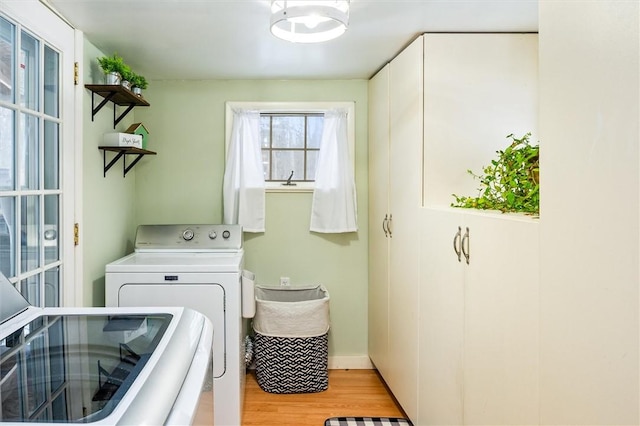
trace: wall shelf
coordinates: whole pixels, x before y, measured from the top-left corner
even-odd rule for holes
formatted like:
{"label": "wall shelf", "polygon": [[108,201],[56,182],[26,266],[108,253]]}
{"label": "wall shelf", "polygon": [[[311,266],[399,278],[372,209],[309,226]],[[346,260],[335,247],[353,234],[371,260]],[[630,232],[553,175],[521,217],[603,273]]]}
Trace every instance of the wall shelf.
{"label": "wall shelf", "polygon": [[[156,155],[156,152],[138,148],[128,147],[106,146],[100,146],[97,148],[103,151],[103,158],[104,174],[105,178],[108,170],[121,158],[123,158],[123,178],[144,155]],[[115,157],[108,163],[106,159],[107,155],[107,151],[116,153]],[[126,159],[127,155],[135,155],[136,157],[128,166]]]}
{"label": "wall shelf", "polygon": [[[142,97],[135,94],[130,90],[121,85],[87,84],[84,87],[92,92],[92,122],[97,113],[109,102],[114,103],[114,129],[119,122],[136,106],[150,106],[150,104]],[[118,116],[115,105],[128,107]],[[96,106],[95,105],[95,94],[104,99]]]}

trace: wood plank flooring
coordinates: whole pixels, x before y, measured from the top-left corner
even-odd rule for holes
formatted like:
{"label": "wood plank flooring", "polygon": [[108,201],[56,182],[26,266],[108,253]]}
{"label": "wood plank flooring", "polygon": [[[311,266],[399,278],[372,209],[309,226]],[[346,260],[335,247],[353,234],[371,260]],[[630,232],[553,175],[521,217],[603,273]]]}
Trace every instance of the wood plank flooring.
{"label": "wood plank flooring", "polygon": [[[359,370],[329,370],[329,388],[324,392],[301,394],[275,394],[264,392],[258,385],[254,370],[247,374],[242,426],[323,426],[325,419],[330,417],[347,416],[380,417],[406,417],[375,370]],[[203,392],[201,396],[198,412],[193,425],[213,425],[212,411],[213,401],[211,392]]]}
{"label": "wood plank flooring", "polygon": [[339,416],[404,417],[403,413],[387,389],[375,370],[329,370],[329,388],[324,392],[304,394],[273,394],[262,391],[257,382],[253,371],[247,375],[246,390],[243,415],[243,426],[323,426],[326,418]]}

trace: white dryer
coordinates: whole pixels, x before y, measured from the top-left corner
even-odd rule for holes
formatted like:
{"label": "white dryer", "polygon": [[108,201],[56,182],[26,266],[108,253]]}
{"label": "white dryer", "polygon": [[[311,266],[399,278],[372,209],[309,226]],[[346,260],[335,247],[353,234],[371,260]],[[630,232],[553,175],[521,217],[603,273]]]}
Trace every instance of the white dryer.
{"label": "white dryer", "polygon": [[[141,225],[137,229],[133,253],[106,265],[105,300],[106,306],[124,306],[128,307],[149,306],[182,306],[201,312],[209,318],[213,325],[214,334],[212,348],[213,354],[214,425],[235,426],[241,425],[242,408],[244,397],[245,369],[244,336],[246,332],[246,323],[242,316],[242,280],[244,259],[242,229],[240,225]],[[252,295],[244,294],[248,304],[254,303]],[[250,306],[245,308],[246,313],[252,310]]]}

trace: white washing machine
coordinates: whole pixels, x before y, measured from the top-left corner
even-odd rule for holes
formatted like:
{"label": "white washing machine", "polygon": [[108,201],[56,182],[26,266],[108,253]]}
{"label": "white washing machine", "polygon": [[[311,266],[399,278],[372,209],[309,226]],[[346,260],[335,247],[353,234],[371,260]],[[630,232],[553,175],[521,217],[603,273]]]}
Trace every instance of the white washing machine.
{"label": "white washing machine", "polygon": [[169,425],[184,426],[192,423],[201,397],[200,392],[206,377],[211,351],[212,325],[204,315],[188,308],[117,308],[39,308],[31,306],[0,272],[0,423],[13,425],[38,424],[56,426],[83,423],[99,425]]}
{"label": "white washing machine", "polygon": [[[246,331],[246,322],[243,318],[243,265],[244,259],[242,229],[240,225],[141,225],[137,229],[133,253],[106,265],[105,300],[106,306],[136,307],[141,306],[182,306],[201,312],[209,318],[213,325],[213,367],[214,425],[235,426],[241,425],[245,378],[245,357],[244,338]],[[244,313],[247,317],[252,316],[254,302],[251,283],[245,284]]]}

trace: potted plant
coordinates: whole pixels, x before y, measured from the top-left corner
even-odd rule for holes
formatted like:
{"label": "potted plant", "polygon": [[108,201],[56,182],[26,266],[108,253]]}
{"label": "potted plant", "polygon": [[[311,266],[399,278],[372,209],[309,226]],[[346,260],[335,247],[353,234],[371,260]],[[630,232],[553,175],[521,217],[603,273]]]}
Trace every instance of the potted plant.
{"label": "potted plant", "polygon": [[106,76],[105,79],[106,84],[120,84],[122,77],[122,72],[125,66],[126,66],[122,57],[115,53],[110,56],[105,56],[97,58],[98,62]]}
{"label": "potted plant", "polygon": [[496,210],[504,212],[520,212],[537,215],[539,214],[539,145],[531,145],[529,141],[530,132],[518,139],[512,133],[506,137],[512,140],[507,148],[497,152],[498,156],[490,165],[483,167],[483,175],[477,175],[470,170],[466,171],[480,181],[479,193],[477,197],[460,196],[453,194],[455,201],[451,206],[456,207]]}
{"label": "potted plant", "polygon": [[141,91],[147,88],[148,87],[148,83],[145,77],[134,73],[131,77],[131,80],[130,80],[132,88],[133,91],[136,95],[141,96]]}
{"label": "potted plant", "polygon": [[120,72],[122,79],[120,84],[128,89],[131,89],[131,81],[134,75],[135,75],[132,70],[128,65],[125,64],[124,63]]}

